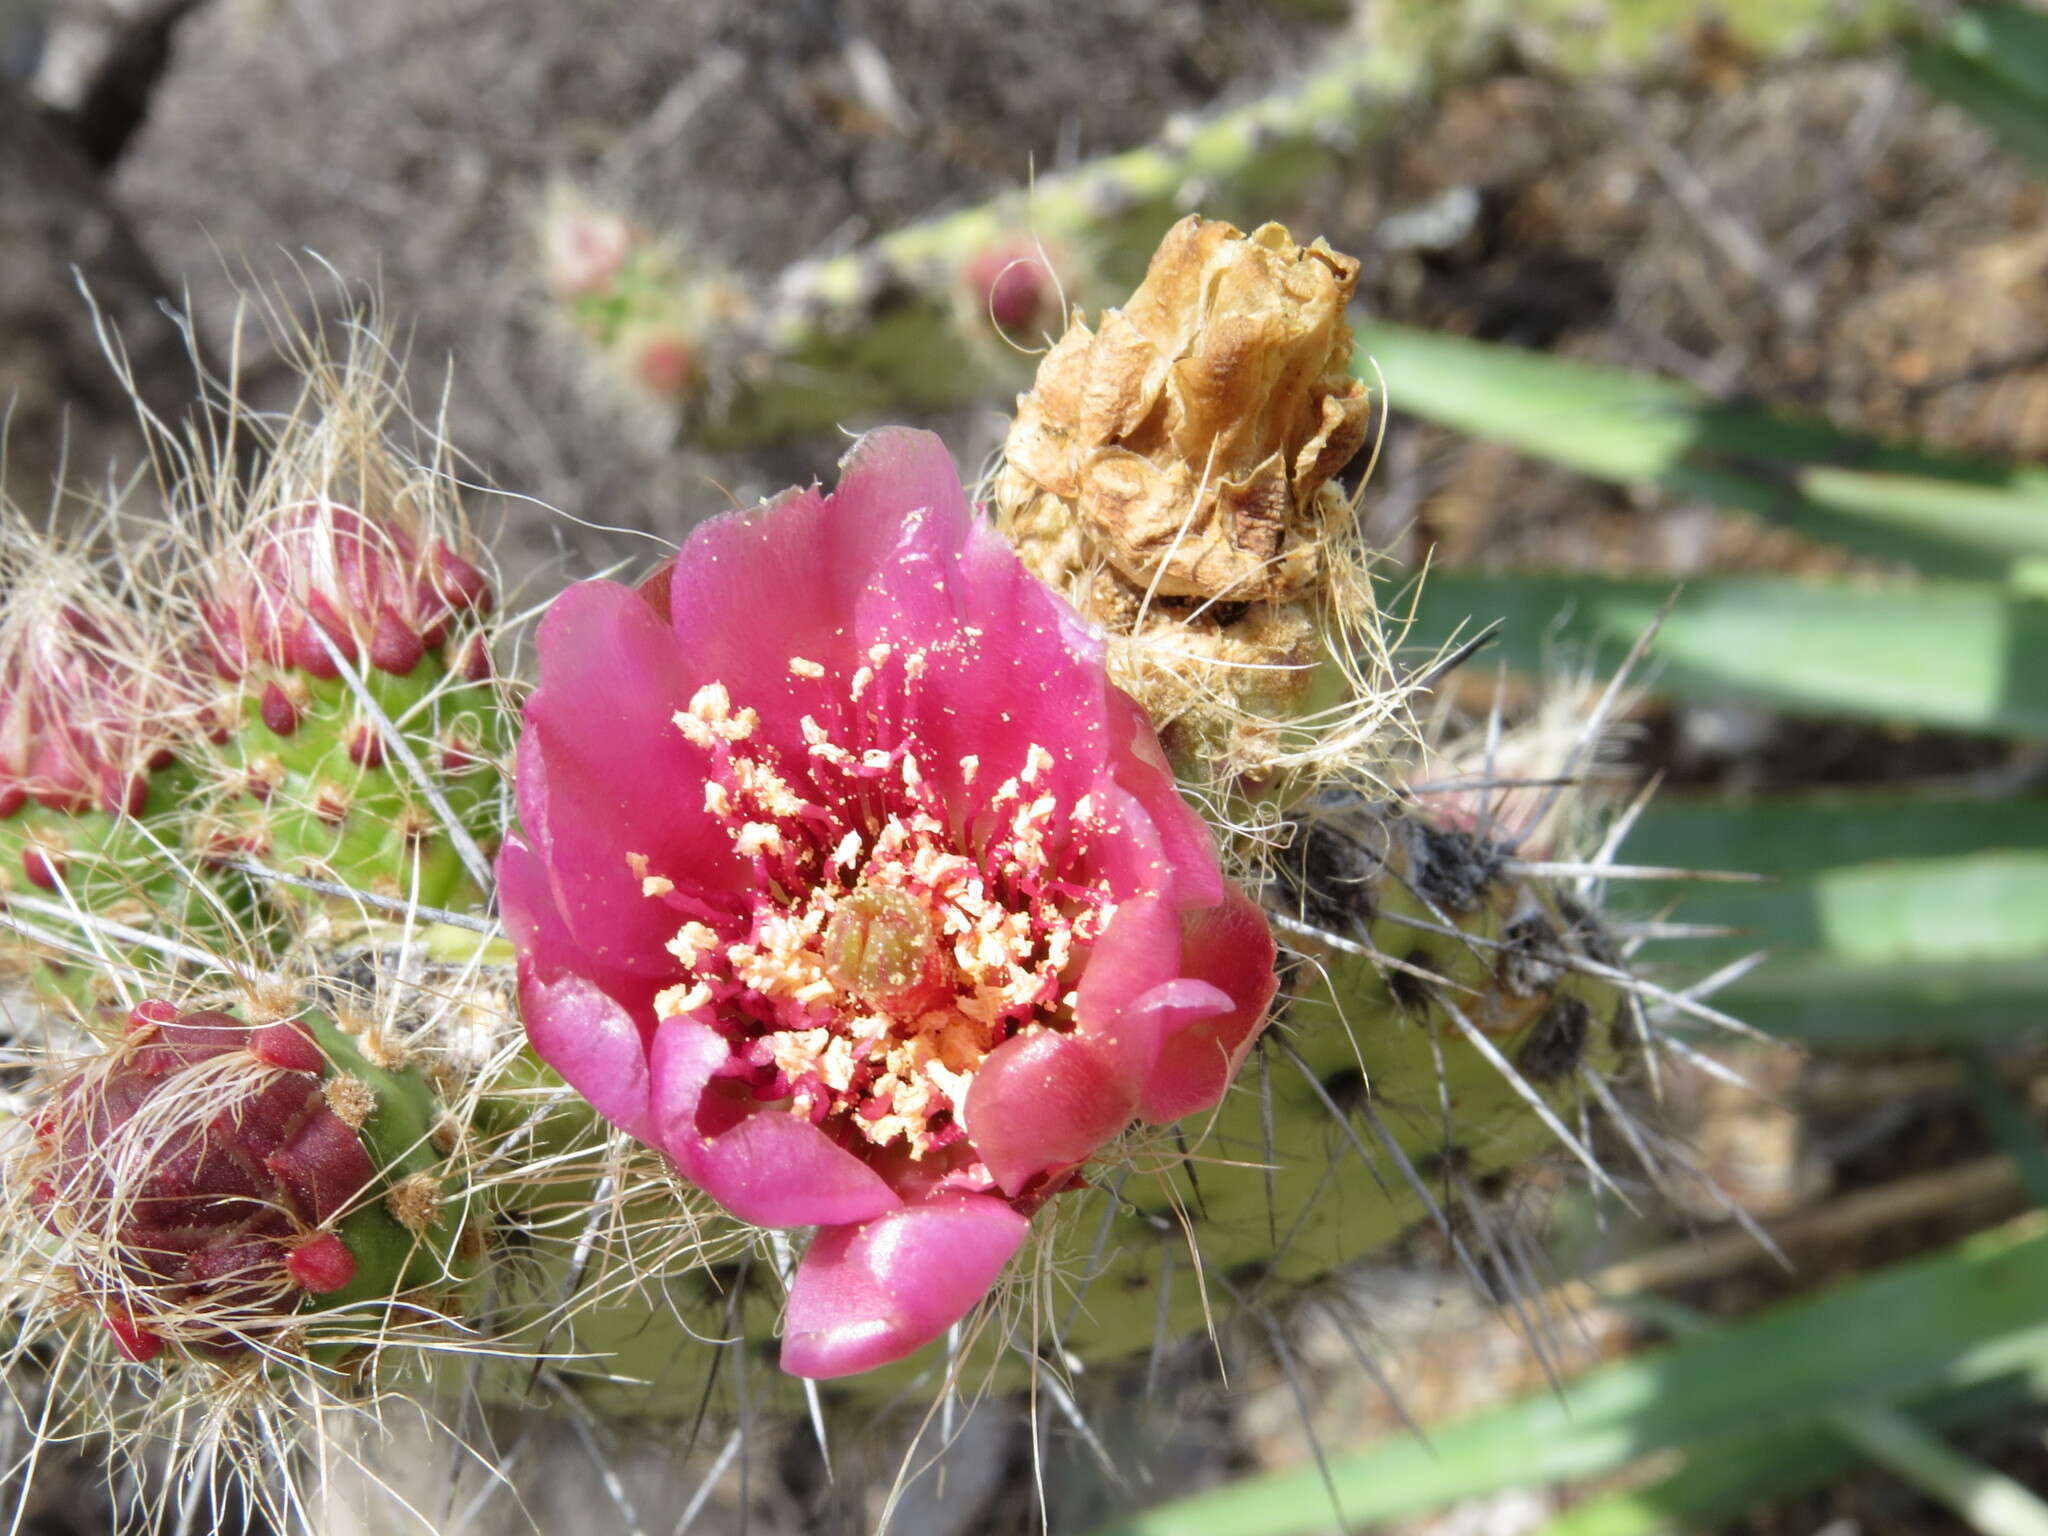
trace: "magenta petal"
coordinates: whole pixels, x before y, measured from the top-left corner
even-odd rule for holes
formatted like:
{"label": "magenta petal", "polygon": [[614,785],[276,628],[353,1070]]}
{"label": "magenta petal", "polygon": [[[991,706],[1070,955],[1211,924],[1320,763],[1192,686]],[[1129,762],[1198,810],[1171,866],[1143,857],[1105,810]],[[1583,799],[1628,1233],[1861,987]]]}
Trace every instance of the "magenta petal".
{"label": "magenta petal", "polygon": [[866,433],[842,459],[838,481],[831,499],[835,516],[855,528],[897,529],[892,541],[947,553],[961,548],[976,525],[951,454],[937,434],[912,428],[886,427]]}
{"label": "magenta petal", "polygon": [[1043,1032],[1006,1041],[986,1058],[969,1090],[962,1119],[977,1153],[1003,1192],[1015,1197],[1041,1173],[1080,1164],[1133,1120],[1139,1099],[1136,1088],[1093,1043],[1076,1035]]}
{"label": "magenta petal", "polygon": [[1116,776],[1119,783],[1148,813],[1163,849],[1169,877],[1162,891],[1176,906],[1186,909],[1211,907],[1223,899],[1224,885],[1208,826],[1179,793],[1171,769],[1148,717],[1136,702],[1118,690],[1110,690],[1111,730],[1117,734]]}
{"label": "magenta petal", "polygon": [[[932,565],[949,561],[971,523],[956,467],[937,436],[907,429],[885,429],[864,435],[844,460],[839,485],[830,497],[795,490],[758,509],[715,517],[695,530],[674,563],[669,602],[674,634],[701,682],[722,682],[736,704],[757,709],[764,737],[786,748],[801,750],[798,722],[806,712],[829,718],[820,701],[843,701],[845,680],[869,660],[859,614],[896,569],[905,550]],[[790,661],[800,659],[824,666],[834,685],[830,690],[790,672]]]}
{"label": "magenta petal", "polygon": [[613,994],[598,983],[599,969],[581,955],[552,905],[544,869],[526,846],[513,837],[500,853],[497,869],[503,918],[520,951],[519,988],[521,1015],[535,1053],[607,1118],[643,1142],[650,1139],[648,1078],[643,1030],[628,997],[638,1002],[632,978],[618,978]]}
{"label": "magenta petal", "polygon": [[639,1026],[625,1007],[585,978],[569,973],[546,981],[522,966],[519,985],[521,1012],[534,1052],[589,1101],[599,1114],[639,1140],[652,1143],[647,1060]]}
{"label": "magenta petal", "polygon": [[1142,895],[1164,898],[1172,906],[1171,889],[1176,880],[1169,855],[1146,808],[1104,769],[1088,788],[1087,798],[1093,809],[1086,828],[1088,839],[1071,873],[1082,882],[1101,881],[1105,889],[1119,899]]}
{"label": "magenta petal", "polygon": [[821,1230],[802,1259],[789,1290],[781,1365],[790,1374],[813,1378],[841,1377],[891,1363],[939,1337],[985,1296],[1024,1239],[1029,1223],[1006,1203],[986,1195],[943,1189],[918,1202],[859,1225],[833,1226]]}
{"label": "magenta petal", "polygon": [[1111,1063],[1134,1097],[1152,1070],[1162,1044],[1162,1031],[1167,1022],[1153,1011],[1134,1008],[1140,998],[1181,975],[1182,922],[1177,912],[1157,896],[1139,896],[1122,901],[1090,956],[1078,986],[1075,1010],[1077,1037],[1089,1040]]}
{"label": "magenta petal", "polygon": [[1278,984],[1274,969],[1275,946],[1263,911],[1240,891],[1231,886],[1223,904],[1187,918],[1182,964],[1187,972],[1230,997],[1232,1006],[1168,1037],[1143,1092],[1139,1113],[1150,1122],[1164,1123],[1211,1107],[1221,1098],[1263,1026]]}
{"label": "magenta petal", "polygon": [[[1022,773],[1034,746],[1043,748],[1053,763],[1033,787],[1071,805],[1109,761],[1112,748],[1099,638],[1085,628],[1067,605],[1033,577],[994,531],[976,522],[956,555],[905,544],[861,615],[862,634],[917,650],[924,667],[910,709],[924,769],[956,799],[982,800],[1005,780]],[[960,760],[971,755],[980,766],[972,787],[959,782]]]}
{"label": "magenta petal", "polygon": [[702,1127],[704,1099],[716,1073],[731,1057],[725,1040],[697,1017],[679,1016],[660,1021],[651,1050],[653,1138],[697,1184],[740,1220],[767,1227],[841,1224],[866,1220],[901,1206],[901,1198],[866,1163],[837,1144],[815,1125],[776,1103],[754,1108],[729,1127],[707,1136]]}
{"label": "magenta petal", "polygon": [[520,817],[547,866],[566,923],[587,949],[629,969],[669,968],[660,948],[677,926],[672,911],[643,895],[634,855],[646,860],[646,871],[699,885],[728,883],[738,868],[727,834],[704,811],[702,796],[680,792],[682,786],[703,783],[707,764],[672,723],[695,689],[671,633],[636,593],[616,583],[593,581],[573,586],[551,605],[537,640],[543,684],[526,705],[527,731],[519,747]]}

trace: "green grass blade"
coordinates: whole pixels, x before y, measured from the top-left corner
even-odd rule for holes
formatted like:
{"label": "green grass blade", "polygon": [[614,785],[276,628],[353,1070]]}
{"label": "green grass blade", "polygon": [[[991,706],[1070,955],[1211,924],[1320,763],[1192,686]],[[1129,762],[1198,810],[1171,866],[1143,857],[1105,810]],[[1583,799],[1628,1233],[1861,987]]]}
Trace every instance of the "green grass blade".
{"label": "green grass blade", "polygon": [[1867,1406],[1840,1410],[1830,1416],[1830,1426],[1871,1458],[1963,1518],[1981,1536],[2048,1536],[2048,1507],[2014,1480],[1965,1457],[1906,1416],[1887,1408]]}
{"label": "green grass blade", "polygon": [[2001,1150],[2012,1158],[2022,1184],[2035,1204],[2048,1209],[2048,1141],[2027,1110],[2001,1078],[1988,1052],[1977,1046],[1963,1046],[1955,1052],[1967,1088],[1983,1121]]}
{"label": "green grass blade", "polygon": [[[2048,735],[2048,604],[1979,583],[1944,582],[1854,584],[1761,576],[1701,578],[1688,583],[1651,651],[1656,688],[1682,698],[1748,698],[1804,714],[1831,714],[2039,737]],[[1674,587],[1669,582],[1562,576],[1496,576],[1433,572],[1413,601],[1416,621],[1410,640],[1420,648],[1499,617],[1504,623],[1498,650],[1515,669],[1538,671],[1561,645],[1614,665],[1650,623]],[[1406,614],[1410,598],[1389,593],[1388,608]]]}
{"label": "green grass blade", "polygon": [[[1930,1257],[1887,1269],[1825,1293],[1789,1302],[1754,1318],[1596,1372],[1555,1394],[1542,1394],[1433,1432],[1429,1441],[1402,1439],[1331,1459],[1329,1468],[1347,1521],[1360,1524],[1519,1484],[1601,1475],[1657,1452],[1799,1429],[1837,1408],[1905,1401],[2036,1368],[2048,1351],[2048,1221],[2033,1215]],[[1146,1511],[1106,1529],[1102,1536],[1292,1536],[1335,1524],[1316,1469],[1253,1478]]]}
{"label": "green grass blade", "polygon": [[1985,126],[2000,142],[2038,167],[2048,167],[2048,112],[2044,112],[2042,101],[1988,67],[1948,46],[1910,48],[1907,65],[1913,78],[1930,93],[1961,108]]}
{"label": "green grass blade", "polygon": [[1925,89],[1972,115],[2012,151],[2048,168],[2048,18],[2024,5],[2003,3],[1977,7],[1958,15],[1941,41],[1912,47],[1908,52],[1909,70]]}
{"label": "green grass blade", "polygon": [[[1717,1443],[1710,1450],[1688,1456],[1684,1466],[1652,1482],[1595,1498],[1562,1513],[1540,1528],[1534,1536],[1668,1536],[1703,1530],[1752,1510],[1764,1501],[1795,1496],[1827,1484],[1854,1469],[1864,1459],[1835,1433],[1819,1425]],[[2017,1412],[2048,1396],[2048,1354],[2028,1371],[1932,1398],[1914,1413],[1915,1421],[1937,1429],[1960,1430]]]}
{"label": "green grass blade", "polygon": [[1854,791],[1812,796],[1771,797],[1737,804],[1678,794],[1659,795],[1636,822],[1622,851],[1627,862],[1685,868],[1740,870],[1791,880],[1841,866],[1886,860],[1959,857],[1999,848],[2048,848],[2048,799],[1939,798],[1886,791]]}
{"label": "green grass blade", "polygon": [[1836,430],[1820,421],[1743,403],[1720,403],[1680,381],[1382,323],[1360,324],[1357,368],[1367,379],[1383,372],[1392,409],[1513,446],[1523,452],[1611,482],[1657,485],[1674,496],[1712,501],[1886,558],[1905,559],[1935,574],[2034,578],[2048,553],[2048,474],[1891,445]]}
{"label": "green grass blade", "polygon": [[1955,51],[1993,70],[2016,88],[2041,101],[2048,102],[2048,17],[2029,5],[2006,2],[1982,5],[1958,15],[1947,31],[1947,42]]}
{"label": "green grass blade", "polygon": [[[1742,949],[1765,941],[1782,953],[1821,952],[1849,966],[1895,966],[1907,964],[1994,964],[2048,957],[2048,850],[2012,849],[1937,859],[1887,860],[1839,866],[1778,884],[1700,887],[1687,891],[1680,910],[1684,920],[1743,927]],[[1669,893],[1660,885],[1653,900]]]}
{"label": "green grass blade", "polygon": [[1831,956],[1810,954],[1772,959],[1740,983],[1716,995],[1715,1004],[1764,1032],[1819,1049],[1873,1050],[1973,1043],[1996,1048],[2039,1035],[2048,1022],[2048,958],[1997,964],[1904,964],[1892,966],[1856,966]]}

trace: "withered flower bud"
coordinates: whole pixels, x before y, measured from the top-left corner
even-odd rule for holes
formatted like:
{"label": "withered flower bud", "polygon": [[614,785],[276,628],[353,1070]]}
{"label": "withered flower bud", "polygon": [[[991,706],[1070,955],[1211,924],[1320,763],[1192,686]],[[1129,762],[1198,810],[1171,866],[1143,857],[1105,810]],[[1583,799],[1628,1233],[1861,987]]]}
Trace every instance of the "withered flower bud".
{"label": "withered flower bud", "polygon": [[1332,596],[1364,614],[1337,615],[1337,627],[1370,615],[1369,596],[1341,545],[1354,538],[1352,508],[1332,478],[1366,443],[1372,411],[1367,387],[1349,373],[1354,341],[1343,314],[1356,286],[1358,263],[1318,240],[1304,249],[1277,223],[1247,235],[1227,223],[1188,216],[1167,233],[1141,284],[1123,309],[1106,311],[1095,330],[1078,318],[1041,364],[1034,389],[1020,400],[993,495],[1002,525],[1032,570],[1114,634],[1128,636],[1119,681],[1180,737],[1173,745],[1201,756],[1243,758],[1242,727],[1299,708],[1318,660],[1318,636],[1332,630]]}

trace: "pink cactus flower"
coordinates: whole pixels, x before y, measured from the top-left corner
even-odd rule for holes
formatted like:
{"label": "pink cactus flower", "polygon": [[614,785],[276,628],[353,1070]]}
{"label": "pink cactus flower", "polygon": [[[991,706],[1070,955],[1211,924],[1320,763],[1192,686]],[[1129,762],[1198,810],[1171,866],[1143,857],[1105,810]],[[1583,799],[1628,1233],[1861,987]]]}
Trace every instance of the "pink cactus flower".
{"label": "pink cactus flower", "polygon": [[867,436],[846,459],[835,494],[804,490],[700,526],[665,573],[638,591],[602,580],[576,585],[554,604],[539,632],[540,686],[528,704],[517,772],[523,840],[509,841],[499,861],[502,906],[520,953],[520,1001],[533,1047],[617,1126],[657,1147],[736,1217],[765,1227],[818,1227],[790,1284],[782,1365],[799,1376],[840,1376],[892,1362],[941,1334],[986,1295],[1025,1236],[1030,1214],[1133,1121],[1167,1122],[1215,1104],[1259,1031],[1274,989],[1272,938],[1260,910],[1223,878],[1206,828],[1179,797],[1150,724],[1105,675],[1100,638],[1034,577],[968,505],[948,453],[930,434],[892,429]]}

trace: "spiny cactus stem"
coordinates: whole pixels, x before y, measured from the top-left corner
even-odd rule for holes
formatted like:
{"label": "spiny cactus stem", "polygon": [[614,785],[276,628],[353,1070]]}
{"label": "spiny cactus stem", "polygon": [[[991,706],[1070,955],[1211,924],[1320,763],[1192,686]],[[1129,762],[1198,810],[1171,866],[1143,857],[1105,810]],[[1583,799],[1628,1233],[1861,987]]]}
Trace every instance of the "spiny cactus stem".
{"label": "spiny cactus stem", "polygon": [[[977,256],[1027,230],[1049,249],[1075,253],[1068,303],[1094,303],[1093,289],[1121,292],[1137,274],[1162,230],[1184,211],[1261,222],[1347,153],[1373,140],[1419,102],[1491,71],[1507,42],[1565,76],[1642,74],[1670,56],[1684,32],[1684,6],[1657,7],[1657,25],[1621,33],[1585,29],[1564,5],[1449,7],[1436,0],[1406,0],[1376,8],[1366,38],[1336,41],[1324,66],[1259,99],[1200,118],[1177,119],[1152,144],[1110,155],[948,215],[912,224],[838,256],[800,262],[786,270],[758,303],[711,307],[692,340],[700,357],[738,359],[728,380],[701,370],[670,400],[704,391],[702,433],[714,445],[736,445],[827,426],[892,403],[936,406],[984,392],[1023,370],[981,313],[968,333],[956,295]],[[1912,0],[1879,0],[1846,8],[1834,0],[1753,0],[1713,9],[1738,41],[1763,60],[1819,49],[1867,46],[1926,25]],[[630,339],[620,323],[636,306],[594,304],[587,293],[578,300],[583,332],[605,351]],[[704,279],[685,274],[672,307],[694,313],[681,291]]]}
{"label": "spiny cactus stem", "polygon": [[450,803],[435,775],[429,774],[342,648],[317,624],[308,627],[319,640],[336,669],[380,733],[386,748],[403,772],[409,776],[433,810],[465,870],[478,889],[486,891],[494,888],[490,862]]}

